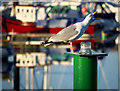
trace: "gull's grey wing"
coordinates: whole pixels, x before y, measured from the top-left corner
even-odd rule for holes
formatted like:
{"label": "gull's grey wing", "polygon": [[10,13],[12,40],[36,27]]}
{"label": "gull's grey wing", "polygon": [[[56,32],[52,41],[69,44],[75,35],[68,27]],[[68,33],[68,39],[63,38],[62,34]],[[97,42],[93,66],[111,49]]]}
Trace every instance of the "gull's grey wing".
{"label": "gull's grey wing", "polygon": [[63,41],[67,41],[71,38],[77,35],[78,33],[79,32],[74,30],[76,30],[76,26],[74,25],[70,25],[72,26],[69,26],[65,28],[55,35],[52,36],[49,40],[49,41],[58,42]]}

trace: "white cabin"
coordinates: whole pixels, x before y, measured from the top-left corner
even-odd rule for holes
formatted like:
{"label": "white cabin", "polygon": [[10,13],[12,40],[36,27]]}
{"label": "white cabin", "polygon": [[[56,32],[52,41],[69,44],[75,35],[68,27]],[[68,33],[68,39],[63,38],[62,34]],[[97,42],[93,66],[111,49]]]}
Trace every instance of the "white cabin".
{"label": "white cabin", "polygon": [[15,7],[15,11],[14,8],[12,9],[11,16],[14,16],[15,14],[16,19],[21,21],[24,22],[35,22],[37,20],[44,20],[46,16],[45,9],[44,7],[39,7],[29,6],[25,6],[19,5]]}

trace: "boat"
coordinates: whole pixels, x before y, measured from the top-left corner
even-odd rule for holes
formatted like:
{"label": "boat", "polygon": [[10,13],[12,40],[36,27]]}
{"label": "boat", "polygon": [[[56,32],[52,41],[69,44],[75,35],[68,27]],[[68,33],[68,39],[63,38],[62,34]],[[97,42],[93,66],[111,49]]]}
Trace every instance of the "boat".
{"label": "boat", "polygon": [[[78,10],[80,3],[74,4],[76,3],[60,3],[56,5],[54,4],[49,5],[49,3],[47,3],[47,4],[39,6],[27,5],[15,5],[12,9],[10,13],[10,17],[8,17],[2,16],[2,32],[4,33],[13,34],[33,33],[42,33],[51,34],[55,34],[62,30],[64,28],[79,21],[81,21],[83,20],[83,16],[79,14],[77,10]],[[73,44],[75,44],[79,43],[85,39],[90,40],[89,38],[94,35],[94,31],[95,29],[94,25],[90,25],[87,29],[84,35],[84,39],[76,40],[78,41],[73,42]],[[71,6],[66,6],[69,4]],[[94,42],[93,39],[92,42]],[[72,13],[72,17],[71,15]]]}
{"label": "boat", "polygon": [[[28,5],[14,4],[13,2],[13,6],[11,9],[10,14],[6,14],[7,10],[4,11],[2,16],[0,16],[0,18],[2,17],[2,31],[12,33],[10,32],[19,33],[52,33],[52,34],[56,33],[60,31],[71,24],[78,22],[83,20],[85,16],[91,12],[98,11],[98,14],[95,15],[96,18],[99,18],[99,20],[96,20],[93,24],[88,27],[88,30],[95,25],[104,25],[101,27],[105,27],[102,29],[106,31],[113,30],[120,25],[116,22],[115,15],[116,14],[112,12],[109,5],[104,2],[95,2],[89,3],[91,2],[86,3],[74,2],[54,2],[52,3],[44,3],[40,5],[33,5],[35,4]],[[112,23],[112,26],[108,26],[111,25]],[[105,23],[106,21],[107,23],[107,24]],[[111,6],[111,3],[110,4]],[[92,7],[93,6],[95,7]],[[110,25],[107,25],[108,24]]]}
{"label": "boat", "polygon": [[[64,28],[70,25],[83,20],[85,16],[91,12],[93,12],[98,8],[90,9],[86,8],[90,6],[91,6],[91,3],[81,3],[83,4],[76,2],[57,2],[53,3],[47,3],[39,5],[20,5],[18,4],[13,6],[9,17],[2,16],[2,32],[4,33],[15,34],[32,33],[40,33],[55,34],[62,30]],[[93,40],[95,30],[97,25],[101,24],[103,22],[101,22],[102,20],[100,19],[91,24],[87,29],[84,35],[83,34],[84,38],[74,41],[73,44],[77,44],[84,40],[92,40],[92,43],[94,43],[94,38]],[[106,16],[112,16],[112,19],[115,19],[115,14],[110,11],[109,12],[110,13],[105,13],[103,12],[107,12],[104,8],[101,8],[102,10],[101,14],[99,10],[99,12],[95,17],[104,19],[109,18]],[[99,5],[102,7],[105,5],[103,2],[99,3],[94,3],[95,5],[96,8],[98,4]],[[116,28],[115,26],[113,29]],[[92,46],[93,48],[95,47],[93,46]],[[85,7],[86,5],[87,7]],[[93,11],[90,11],[91,10]]]}
{"label": "boat", "polygon": [[[74,14],[76,13],[76,15],[77,16],[73,16],[69,15],[71,14],[73,10],[69,10],[70,7],[64,6],[60,7],[60,5],[54,6],[36,6],[36,7],[29,5],[16,5],[15,8],[15,13],[14,11],[13,13],[14,9],[13,11],[14,8],[12,8],[11,13],[11,17],[8,18],[8,17],[3,16],[2,19],[2,32],[6,32],[11,33],[11,32],[16,33],[39,33],[37,32],[42,33],[49,33],[53,34],[57,33],[63,29],[64,28],[76,22],[77,22],[78,17],[80,20],[81,16],[80,18],[79,16],[76,12],[77,12],[78,11],[74,10]],[[92,29],[90,28],[94,26],[90,26],[87,30]],[[45,12],[50,8],[50,9],[46,14]],[[70,11],[68,12],[71,12],[67,14],[66,12]],[[60,10],[58,11],[60,12],[57,11],[58,9],[62,9]],[[14,17],[14,12],[15,14],[15,16]],[[46,11],[44,10],[47,9]],[[46,19],[49,18],[51,19]],[[76,5],[75,7],[77,7]],[[61,15],[60,13],[61,11]],[[59,13],[59,15],[57,14]]]}

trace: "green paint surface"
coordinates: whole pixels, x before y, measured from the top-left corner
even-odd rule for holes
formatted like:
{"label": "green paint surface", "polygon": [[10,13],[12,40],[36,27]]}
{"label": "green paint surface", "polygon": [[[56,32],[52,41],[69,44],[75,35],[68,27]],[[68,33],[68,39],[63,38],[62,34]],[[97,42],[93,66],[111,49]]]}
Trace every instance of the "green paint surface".
{"label": "green paint surface", "polygon": [[73,73],[73,88],[74,90],[78,89],[80,90],[85,89],[89,90],[88,89],[92,91],[92,89],[98,90],[97,89],[97,57],[100,56],[107,56],[107,54],[105,53],[92,52],[92,54],[90,55],[83,55],[76,53],[72,53],[66,52],[68,53],[63,53],[67,55],[72,55],[74,58]]}
{"label": "green paint surface", "polygon": [[73,79],[73,88],[76,89],[97,89],[97,57],[91,57],[93,56],[89,57],[81,57],[77,55],[74,55],[74,65],[73,74],[74,72]]}

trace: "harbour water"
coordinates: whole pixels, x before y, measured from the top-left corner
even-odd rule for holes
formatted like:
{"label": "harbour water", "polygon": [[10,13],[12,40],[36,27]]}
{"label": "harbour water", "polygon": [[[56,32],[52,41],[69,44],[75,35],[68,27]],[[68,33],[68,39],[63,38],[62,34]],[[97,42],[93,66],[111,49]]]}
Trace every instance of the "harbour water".
{"label": "harbour water", "polygon": [[[59,64],[57,65],[53,65],[47,66],[47,71],[45,74],[44,69],[44,67],[39,67],[29,68],[29,73],[28,82],[29,80],[28,86],[30,90],[31,86],[31,69],[33,69],[33,83],[34,89],[43,89],[44,75],[47,73],[47,85],[46,83],[47,89],[73,89],[73,66],[68,64],[69,65],[65,65]],[[108,55],[100,60],[99,58],[98,67],[98,89],[118,89],[118,56],[119,58],[118,54],[117,47],[116,45],[115,47],[109,50]],[[9,73],[11,77],[10,81],[7,80],[9,79],[3,79],[2,82],[2,89],[13,89],[13,82],[14,76],[13,71],[14,73],[14,67],[12,67],[11,71]],[[21,66],[20,71],[20,89],[25,89],[26,87],[26,70],[25,66],[23,69]],[[51,72],[50,70],[51,68]]]}

